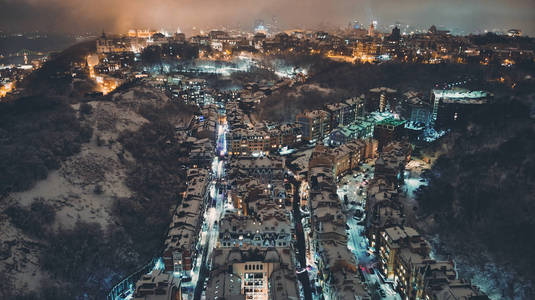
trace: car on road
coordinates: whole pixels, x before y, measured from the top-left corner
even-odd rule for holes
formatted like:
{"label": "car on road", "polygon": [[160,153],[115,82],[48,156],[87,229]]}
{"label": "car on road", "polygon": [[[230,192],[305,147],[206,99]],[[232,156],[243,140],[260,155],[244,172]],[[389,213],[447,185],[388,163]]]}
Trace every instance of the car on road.
{"label": "car on road", "polygon": [[381,296],[382,297],[386,297],[386,291],[385,293],[384,289],[380,289],[379,292]]}
{"label": "car on road", "polygon": [[373,268],[374,267],[370,267],[369,269],[369,273],[371,274],[375,274],[375,272]]}
{"label": "car on road", "polygon": [[359,267],[358,272],[359,270],[359,276],[362,282],[366,282],[366,277],[365,277],[363,272],[361,267],[360,269]]}

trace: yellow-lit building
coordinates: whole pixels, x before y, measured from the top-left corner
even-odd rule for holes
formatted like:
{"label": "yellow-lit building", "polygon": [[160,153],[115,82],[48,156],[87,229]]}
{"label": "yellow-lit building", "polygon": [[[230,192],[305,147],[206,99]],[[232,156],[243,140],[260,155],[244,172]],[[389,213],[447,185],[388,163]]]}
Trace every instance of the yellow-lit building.
{"label": "yellow-lit building", "polygon": [[357,140],[342,145],[336,148],[332,151],[334,155],[333,166],[333,173],[336,178],[358,168],[361,161],[376,157],[377,153],[377,141],[372,139],[368,139],[366,140]]}
{"label": "yellow-lit building", "polygon": [[395,226],[384,229],[380,234],[376,248],[378,254],[380,271],[388,278],[402,280],[406,285],[408,276],[404,274],[408,268],[407,262],[411,260],[410,253],[416,253],[422,261],[428,258],[430,250],[430,246],[416,230],[410,227],[403,227]]}
{"label": "yellow-lit building", "polygon": [[325,136],[329,134],[331,130],[330,123],[330,117],[329,113],[323,110],[316,110],[296,115],[296,122],[301,126],[302,132],[302,136],[303,140],[314,140],[318,141],[322,140]]}
{"label": "yellow-lit building", "polygon": [[277,249],[273,248],[265,249],[260,249],[256,248],[245,250],[237,248],[219,248],[214,250],[213,255],[212,270],[209,277],[208,285],[206,289],[206,299],[237,299],[266,300],[270,299],[277,300],[295,300],[299,299],[299,295],[295,270],[290,249]]}

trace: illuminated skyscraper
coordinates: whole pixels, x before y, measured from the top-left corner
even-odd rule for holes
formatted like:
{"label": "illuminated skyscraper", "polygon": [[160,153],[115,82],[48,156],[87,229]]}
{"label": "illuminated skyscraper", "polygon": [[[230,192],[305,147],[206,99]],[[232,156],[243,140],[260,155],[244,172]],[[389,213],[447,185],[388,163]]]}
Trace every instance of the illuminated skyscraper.
{"label": "illuminated skyscraper", "polygon": [[370,25],[369,29],[368,30],[368,35],[373,37],[375,32],[375,25],[374,23],[376,22],[372,22]]}
{"label": "illuminated skyscraper", "polygon": [[254,32],[257,33],[262,33],[267,34],[267,28],[263,20],[261,19],[257,19],[254,24]]}

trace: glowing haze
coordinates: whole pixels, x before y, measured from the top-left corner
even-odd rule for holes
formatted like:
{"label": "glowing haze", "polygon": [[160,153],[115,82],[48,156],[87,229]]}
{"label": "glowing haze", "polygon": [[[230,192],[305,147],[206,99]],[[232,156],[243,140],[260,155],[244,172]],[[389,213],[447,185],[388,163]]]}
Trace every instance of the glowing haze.
{"label": "glowing haze", "polygon": [[375,19],[381,24],[392,24],[398,21],[404,23],[425,26],[436,24],[471,32],[487,29],[500,29],[519,28],[532,36],[535,32],[535,1],[531,0],[331,0],[187,0],[0,0],[0,29],[12,31],[29,31],[33,30],[66,32],[97,31],[103,29],[108,31],[123,32],[131,28],[149,27],[156,29],[162,28],[175,29],[180,26],[188,33],[194,27],[207,29],[223,26],[251,29],[255,19],[263,19],[267,22],[272,22],[272,17],[276,16],[282,30],[300,27],[315,28],[328,25],[342,26],[354,19],[366,24]]}

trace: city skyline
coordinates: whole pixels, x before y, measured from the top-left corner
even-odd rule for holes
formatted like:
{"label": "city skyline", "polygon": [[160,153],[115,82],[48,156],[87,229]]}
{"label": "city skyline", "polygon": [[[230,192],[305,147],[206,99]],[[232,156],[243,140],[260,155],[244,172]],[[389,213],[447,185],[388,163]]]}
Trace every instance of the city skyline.
{"label": "city skyline", "polygon": [[533,35],[535,31],[535,21],[532,13],[535,9],[535,2],[526,0],[500,1],[496,0],[488,1],[476,0],[467,2],[455,0],[441,1],[433,0],[429,1],[411,0],[403,2],[403,7],[394,1],[388,0],[373,1],[369,0],[360,0],[356,1],[342,0],[327,3],[319,0],[286,2],[279,0],[259,3],[245,0],[237,0],[221,2],[209,0],[197,1],[184,1],[160,0],[148,2],[115,0],[109,1],[98,0],[84,1],[43,0],[39,1],[27,0],[20,1],[0,0],[0,30],[9,31],[88,32],[105,31],[124,32],[131,28],[180,28],[187,33],[191,33],[198,29],[207,29],[225,26],[251,30],[256,19],[265,19],[268,24],[276,18],[280,29],[335,27],[345,26],[348,22],[356,20],[365,25],[376,19],[380,26],[401,23],[426,28],[434,24],[439,25],[458,33],[477,33],[496,30],[503,31],[513,28],[521,29],[526,35]]}
{"label": "city skyline", "polygon": [[0,0],[0,293],[0,300],[57,300],[70,299],[143,300],[498,300],[535,299],[535,264],[531,249],[535,248],[535,125],[535,0],[402,0],[269,1],[237,0]]}

